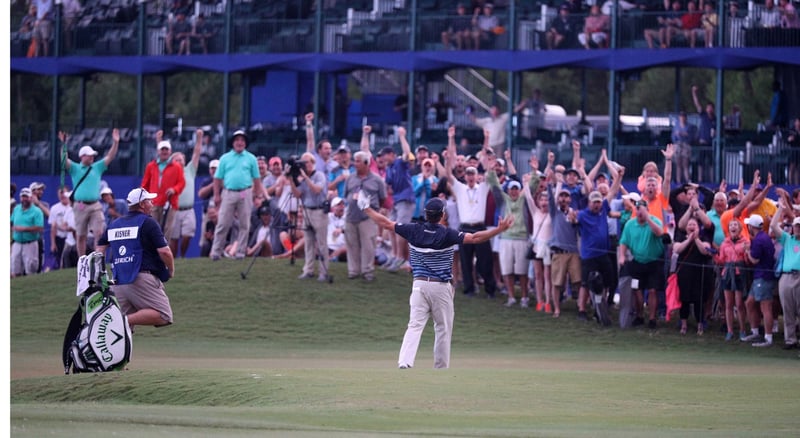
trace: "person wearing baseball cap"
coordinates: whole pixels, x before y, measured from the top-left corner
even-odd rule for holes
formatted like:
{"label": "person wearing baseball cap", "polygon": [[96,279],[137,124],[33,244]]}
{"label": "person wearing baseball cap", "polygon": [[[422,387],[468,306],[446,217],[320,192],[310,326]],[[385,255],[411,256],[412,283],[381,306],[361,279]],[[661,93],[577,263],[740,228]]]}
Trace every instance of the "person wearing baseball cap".
{"label": "person wearing baseball cap", "polygon": [[781,228],[780,223],[785,214],[791,212],[791,202],[787,193],[779,198],[777,212],[770,225],[772,233],[776,237],[776,241],[784,249],[777,270],[781,273],[778,282],[778,292],[783,311],[784,331],[784,349],[794,349],[799,347],[796,329],[797,325],[800,321],[800,216],[795,216],[791,223],[792,233],[787,232]]}
{"label": "person wearing baseball cap", "polygon": [[128,206],[126,200],[120,199],[115,199],[112,189],[108,187],[106,187],[101,190],[101,201],[103,205],[104,216],[106,219],[106,226],[110,225],[112,221],[127,214],[128,212]]}
{"label": "person wearing baseball cap", "polygon": [[12,237],[10,264],[12,278],[22,275],[31,275],[39,273],[40,259],[38,242],[44,230],[44,216],[41,210],[32,203],[33,194],[29,187],[25,187],[20,190],[20,201],[13,209],[10,217]]}
{"label": "person wearing baseball cap", "polygon": [[[393,204],[391,217],[399,223],[408,223],[412,222],[416,205],[416,199],[411,177],[411,170],[414,165],[409,143],[406,137],[406,128],[401,126],[395,129],[401,145],[402,155],[398,158],[393,149],[383,156],[388,165],[385,180],[387,188],[391,188],[391,195]],[[393,234],[391,238],[392,242],[392,256],[382,268],[395,273],[408,262],[409,252],[408,244],[402,236]]]}
{"label": "person wearing baseball cap", "polygon": [[[763,229],[764,220],[759,214],[752,214],[744,220],[752,237],[749,244],[745,243],[745,258],[753,267],[752,285],[746,300],[747,313],[752,334],[741,340],[752,343],[753,347],[768,347],[772,345],[772,331],[773,323],[772,302],[773,298],[772,291],[775,285],[774,269],[775,265],[775,247],[768,233]],[[758,310],[763,317],[763,325],[765,329],[763,340],[758,332],[761,322]]]}
{"label": "person wearing baseball cap", "polygon": [[204,131],[198,128],[195,132],[195,142],[191,159],[187,162],[185,154],[181,152],[174,152],[171,157],[171,161],[179,166],[182,170],[185,183],[185,187],[177,197],[178,208],[172,223],[172,231],[170,235],[165,235],[168,239],[170,248],[175,256],[185,257],[190,243],[197,230],[197,224],[195,210],[195,182],[203,147]]}
{"label": "person wearing baseball cap", "polygon": [[433,196],[433,191],[437,186],[439,179],[435,174],[435,163],[431,158],[427,158],[422,162],[420,168],[422,170],[411,178],[414,192],[416,196],[415,207],[413,216],[413,220],[419,222],[424,222],[424,207],[429,199]]}
{"label": "person wearing baseball cap", "polygon": [[109,258],[115,282],[114,291],[122,311],[126,314],[131,327],[142,325],[159,327],[173,324],[173,315],[171,306],[163,285],[175,275],[174,257],[160,226],[151,216],[153,201],[158,195],[141,188],[135,188],[127,194],[128,214],[113,221],[105,232],[100,234],[96,250],[104,254],[110,246]]}
{"label": "person wearing baseball cap", "polygon": [[335,167],[329,172],[328,179],[329,183],[334,185],[337,193],[335,194],[339,197],[344,197],[346,188],[345,183],[350,174],[355,172],[355,169],[352,164],[351,160],[352,156],[351,151],[346,145],[342,145],[337,150],[334,158],[335,162]]}
{"label": "person wearing baseball cap", "polygon": [[515,279],[519,279],[521,293],[520,306],[524,308],[529,307],[528,286],[528,268],[529,262],[527,258],[529,246],[525,215],[525,198],[522,194],[521,185],[517,180],[511,180],[507,182],[507,193],[503,191],[501,182],[498,177],[498,169],[501,167],[494,156],[488,156],[487,161],[486,183],[492,188],[494,193],[499,193],[503,200],[504,209],[507,215],[513,217],[513,223],[510,228],[499,235],[499,256],[500,272],[506,287],[508,295],[506,307],[512,307],[518,302],[514,295]]}
{"label": "person wearing baseball cap", "polygon": [[345,229],[346,225],[345,218],[345,203],[343,198],[337,196],[331,200],[330,209],[328,216],[327,244],[329,252],[329,261],[334,262],[343,261],[347,253],[347,248],[345,236]]}
{"label": "person wearing baseball cap", "polygon": [[175,218],[179,208],[179,197],[186,187],[186,183],[183,166],[172,159],[172,150],[170,142],[163,139],[163,131],[159,130],[156,134],[157,150],[156,158],[152,160],[146,165],[141,185],[144,189],[151,193],[158,194],[153,203],[152,214],[157,223],[161,224],[164,235],[169,239],[172,235],[172,230]]}
{"label": "person wearing baseball cap", "polygon": [[[102,176],[118,153],[120,137],[119,129],[115,128],[112,131],[112,145],[105,157],[99,161],[95,161],[96,152],[92,147],[87,145],[80,148],[79,153],[79,162],[74,162],[69,159],[64,160],[65,171],[70,174],[73,190],[70,198],[74,201],[73,207],[75,223],[76,247],[78,254],[86,254],[87,237],[91,229],[96,237],[105,227],[105,220],[101,206],[99,202]],[[63,146],[62,157],[67,155],[66,146],[68,137],[64,131],[58,133]]]}
{"label": "person wearing baseball cap", "polygon": [[[455,136],[455,127],[448,127],[448,139],[447,154],[445,166],[446,175],[452,184],[451,188],[454,196],[459,200],[456,205],[460,221],[459,230],[466,233],[478,233],[487,229],[485,221],[487,209],[487,200],[490,188],[487,183],[478,181],[477,168],[471,165],[466,168],[463,183],[455,178],[453,174],[457,159]],[[484,280],[484,286],[487,296],[493,298],[497,290],[497,285],[493,270],[493,256],[490,242],[481,242],[475,245],[459,246],[459,254],[461,266],[462,279],[464,286],[463,293],[467,296],[475,296],[478,288],[472,272],[477,271]],[[482,154],[484,158],[488,155]]]}
{"label": "person wearing baseball cap", "polygon": [[226,241],[226,237],[236,218],[246,218],[239,221],[239,231],[237,241],[235,259],[244,259],[247,246],[247,240],[249,235],[250,221],[246,219],[251,217],[254,195],[267,197],[261,180],[256,157],[246,149],[248,139],[245,131],[239,130],[234,132],[231,138],[232,149],[224,154],[219,160],[219,166],[214,173],[213,194],[214,205],[218,208],[218,221],[215,228],[213,244],[210,253],[210,258],[214,261],[220,260]]}
{"label": "person wearing baseball cap", "polygon": [[491,230],[484,230],[473,233],[454,230],[443,225],[446,204],[441,198],[432,198],[425,203],[425,223],[399,223],[392,220],[374,210],[371,206],[371,197],[362,191],[357,196],[356,206],[379,226],[402,236],[410,245],[410,264],[413,277],[413,282],[410,300],[410,316],[398,358],[398,369],[411,369],[415,364],[415,360],[422,333],[429,318],[433,317],[435,326],[434,355],[434,369],[450,368],[450,348],[454,316],[452,275],[453,255],[456,245],[463,247],[485,242],[494,236],[506,231],[513,223],[513,218],[509,216],[501,219],[497,227]]}

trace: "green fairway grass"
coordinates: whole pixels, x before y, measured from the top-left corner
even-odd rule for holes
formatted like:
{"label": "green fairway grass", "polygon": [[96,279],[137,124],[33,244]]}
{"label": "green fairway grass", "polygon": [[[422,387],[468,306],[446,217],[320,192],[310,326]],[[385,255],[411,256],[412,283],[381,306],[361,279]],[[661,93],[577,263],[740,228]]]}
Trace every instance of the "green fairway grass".
{"label": "green fairway grass", "polygon": [[678,334],[675,322],[661,323],[657,331],[608,328],[577,320],[574,302],[567,302],[559,320],[530,309],[504,308],[502,299],[466,298],[458,293],[450,370],[432,370],[432,325],[426,329],[414,369],[397,370],[397,354],[407,321],[411,275],[378,272],[376,281],[347,280],[345,264],[333,264],[334,284],[297,280],[302,262],[257,259],[246,280],[239,276],[250,261],[177,260],[177,276],[165,285],[175,314],[175,324],[166,328],[136,327],[133,356],[126,372],[64,376],[60,356],[64,330],[77,304],[74,269],[11,280],[11,436],[97,437],[102,436],[192,437],[197,436],[473,436],[601,436],[616,437],[673,436],[733,437],[795,436],[800,426],[797,413],[800,367],[797,353],[778,348],[756,349],[740,342],[725,343],[717,324],[702,336]]}

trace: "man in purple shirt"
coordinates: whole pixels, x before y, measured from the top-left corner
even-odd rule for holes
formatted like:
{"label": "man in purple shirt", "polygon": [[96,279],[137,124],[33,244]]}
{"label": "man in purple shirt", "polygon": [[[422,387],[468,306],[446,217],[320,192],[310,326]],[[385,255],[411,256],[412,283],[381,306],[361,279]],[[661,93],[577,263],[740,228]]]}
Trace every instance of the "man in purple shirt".
{"label": "man in purple shirt", "polygon": [[[741,340],[747,342],[757,341],[751,344],[755,347],[768,347],[772,345],[772,335],[773,319],[772,308],[773,290],[775,286],[774,268],[775,264],[775,248],[771,238],[763,229],[764,220],[760,215],[754,214],[744,220],[752,237],[754,236],[749,244],[745,244],[745,256],[753,266],[753,282],[745,304],[751,328],[751,334]],[[765,332],[763,340],[760,339],[759,330],[759,308],[763,317]]]}

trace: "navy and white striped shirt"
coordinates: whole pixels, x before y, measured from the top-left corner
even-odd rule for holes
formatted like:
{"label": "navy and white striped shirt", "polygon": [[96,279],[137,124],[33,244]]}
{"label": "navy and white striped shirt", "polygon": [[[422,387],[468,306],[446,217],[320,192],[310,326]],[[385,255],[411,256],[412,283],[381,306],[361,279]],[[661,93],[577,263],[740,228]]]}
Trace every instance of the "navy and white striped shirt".
{"label": "navy and white striped shirt", "polygon": [[463,243],[465,233],[437,224],[426,223],[422,224],[416,223],[406,224],[396,223],[395,232],[408,241],[410,252],[409,261],[414,277],[429,277],[438,279],[442,281],[449,281],[452,277],[452,265],[455,246]]}

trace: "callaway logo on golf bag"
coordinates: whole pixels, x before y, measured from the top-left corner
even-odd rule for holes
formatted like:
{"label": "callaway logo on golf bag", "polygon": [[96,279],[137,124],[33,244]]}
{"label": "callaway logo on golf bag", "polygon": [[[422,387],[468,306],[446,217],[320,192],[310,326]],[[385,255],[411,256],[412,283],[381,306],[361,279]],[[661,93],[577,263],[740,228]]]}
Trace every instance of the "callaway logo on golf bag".
{"label": "callaway logo on golf bag", "polygon": [[79,262],[78,273],[78,285],[89,283],[80,295],[81,299],[78,307],[71,320],[65,335],[62,354],[65,373],[98,372],[120,370],[129,362],[132,348],[132,337],[127,318],[122,312],[113,293],[109,287],[102,253],[95,252],[87,256],[82,256]]}

